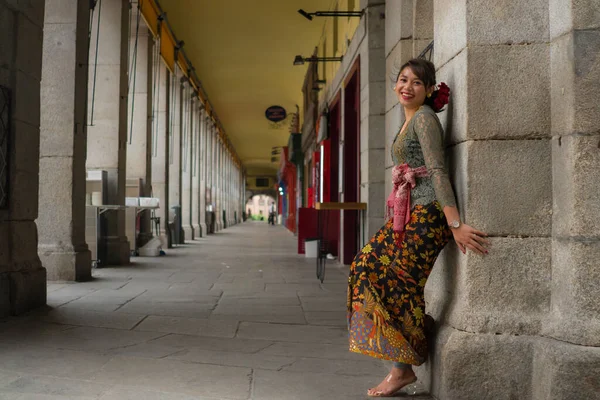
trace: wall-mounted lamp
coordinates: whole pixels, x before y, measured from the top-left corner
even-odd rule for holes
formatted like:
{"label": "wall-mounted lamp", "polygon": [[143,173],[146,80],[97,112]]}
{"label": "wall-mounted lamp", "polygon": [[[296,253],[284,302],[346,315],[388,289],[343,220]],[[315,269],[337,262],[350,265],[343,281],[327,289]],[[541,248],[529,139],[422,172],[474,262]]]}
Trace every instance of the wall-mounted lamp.
{"label": "wall-mounted lamp", "polygon": [[306,58],[301,56],[302,55],[297,55],[294,60],[293,66],[294,65],[302,65],[306,62],[325,62],[336,61],[341,62],[343,58],[343,57],[311,57]]}
{"label": "wall-mounted lamp", "polygon": [[319,17],[361,17],[363,13],[362,11],[319,11],[311,13],[306,12],[302,9],[298,10],[298,12],[307,19],[312,21],[314,16]]}

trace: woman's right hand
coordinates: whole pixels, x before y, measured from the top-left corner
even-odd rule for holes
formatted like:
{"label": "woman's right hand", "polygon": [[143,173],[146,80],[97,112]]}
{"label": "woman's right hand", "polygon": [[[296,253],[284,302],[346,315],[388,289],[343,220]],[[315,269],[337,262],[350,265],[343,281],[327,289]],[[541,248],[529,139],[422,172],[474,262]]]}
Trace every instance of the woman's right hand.
{"label": "woman's right hand", "polygon": [[460,227],[452,230],[455,241],[463,254],[466,254],[467,249],[479,254],[484,255],[488,254],[487,246],[491,244],[487,238],[487,234],[463,223]]}

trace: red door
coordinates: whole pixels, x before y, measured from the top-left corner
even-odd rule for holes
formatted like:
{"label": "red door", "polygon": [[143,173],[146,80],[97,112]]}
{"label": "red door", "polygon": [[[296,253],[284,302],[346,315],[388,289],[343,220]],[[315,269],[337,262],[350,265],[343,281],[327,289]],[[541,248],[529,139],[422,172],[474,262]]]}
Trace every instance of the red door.
{"label": "red door", "polygon": [[[344,129],[345,135],[344,139],[343,172],[343,182],[344,202],[359,202],[360,170],[359,153],[360,99],[359,70],[357,66],[347,81],[345,89],[344,114]],[[344,211],[344,228],[343,232],[344,238],[343,242],[344,246],[341,260],[343,264],[350,264],[353,260],[358,250],[359,245],[358,240],[358,234],[359,224],[358,211],[350,210]],[[358,66],[358,59],[355,65]]]}

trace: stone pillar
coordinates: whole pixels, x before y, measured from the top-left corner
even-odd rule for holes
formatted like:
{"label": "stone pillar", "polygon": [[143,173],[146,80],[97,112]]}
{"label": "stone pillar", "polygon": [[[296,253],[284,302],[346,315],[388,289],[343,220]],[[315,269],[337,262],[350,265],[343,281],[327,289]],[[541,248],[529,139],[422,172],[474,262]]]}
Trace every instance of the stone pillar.
{"label": "stone pillar", "polygon": [[46,268],[48,279],[52,281],[83,281],[91,278],[91,254],[85,241],[86,147],[88,65],[88,35],[90,12],[88,3],[78,2],[76,7],[61,7],[57,1],[48,1],[45,10],[41,93],[40,132],[40,165],[38,228],[38,252],[42,263]]}
{"label": "stone pillar", "polygon": [[216,190],[216,206],[218,211],[218,215],[217,219],[218,223],[218,229],[221,230],[225,228],[223,222],[223,194],[222,190],[223,184],[223,157],[224,153],[223,148],[223,144],[222,140],[219,135],[217,138],[217,169]]}
{"label": "stone pillar", "polygon": [[200,151],[199,147],[200,131],[200,109],[198,105],[199,101],[195,94],[192,101],[191,121],[192,119],[192,154],[191,158],[192,168],[191,207],[191,211],[192,229],[194,233],[194,239],[198,238],[202,236],[200,226],[200,196],[200,171]]}
{"label": "stone pillar", "polygon": [[550,134],[550,54],[548,20],[548,2],[509,0],[494,3],[434,0],[433,15],[417,0],[413,19],[415,26],[427,27],[433,19],[435,44],[434,53],[438,82],[446,82],[452,90],[451,102],[440,116],[446,135],[451,177],[455,188],[461,217],[464,222],[488,233],[493,244],[487,257],[459,253],[453,242],[449,244],[432,273],[425,289],[429,312],[439,324],[428,362],[418,373],[421,380],[430,383],[431,394],[436,398],[465,400],[531,398],[533,390],[534,363],[539,351],[547,343],[541,324],[550,310],[551,286],[552,180]]}
{"label": "stone pillar", "polygon": [[550,312],[543,322],[543,335],[546,339],[536,344],[534,363],[534,400],[548,399],[557,400],[598,398],[600,383],[600,287],[598,281],[600,270],[600,158],[600,105],[597,94],[600,90],[600,1],[550,0],[550,93],[551,107],[553,208],[552,219],[552,258]]}
{"label": "stone pillar", "polygon": [[[152,173],[152,191],[153,197],[159,198],[160,209],[158,210],[157,215],[160,219],[160,236],[163,247],[167,249],[168,243],[169,201],[170,153],[170,141],[168,137],[168,126],[169,122],[168,113],[169,99],[168,92],[169,75],[168,70],[158,54],[155,54],[154,61],[154,77],[153,91],[155,94],[153,97],[154,102],[153,132],[154,138],[153,142]],[[154,52],[158,52],[158,47],[156,47]]]}
{"label": "stone pillar", "polygon": [[220,225],[218,195],[218,189],[219,157],[219,140],[216,125],[213,128],[213,141],[214,157],[212,167],[213,167],[212,176],[212,204],[214,209],[215,215],[215,232],[217,232],[221,229]]}
{"label": "stone pillar", "polygon": [[[152,184],[152,128],[151,123],[152,119],[152,75],[153,60],[151,56],[154,50],[149,30],[143,18],[138,13],[138,1],[133,1],[132,8],[130,26],[129,59],[130,70],[129,83],[127,150],[127,168],[126,173],[127,179],[137,182],[141,179],[142,183],[141,194],[131,192],[125,196],[137,197],[150,197]],[[152,236],[150,216],[150,212],[145,211],[140,214],[140,231],[138,239],[138,246],[143,246]],[[134,248],[134,243],[130,243],[131,248]]]}
{"label": "stone pillar", "polygon": [[[206,210],[214,211],[214,206],[213,204],[214,198],[212,186],[214,169],[214,134],[212,121],[210,119],[207,115],[206,123],[207,129],[207,143],[206,156],[207,160],[206,165],[206,179],[207,183],[206,185],[207,197]],[[211,219],[211,229],[213,222]]]}
{"label": "stone pillar", "polygon": [[38,239],[35,221],[38,215],[38,196],[40,125],[40,82],[41,78],[44,18],[44,2],[28,2],[0,1],[0,156],[0,243],[0,317],[21,314],[46,303],[46,270],[42,266],[37,251]]}
{"label": "stone pillar", "polygon": [[[170,164],[169,169],[169,203],[170,207],[177,206],[181,207],[181,134],[180,130],[181,124],[181,92],[179,79],[181,75],[177,67],[175,73],[170,73],[169,88],[169,134],[170,148],[169,160]],[[182,236],[182,232],[179,232],[180,239]]]}
{"label": "stone pillar", "polygon": [[191,120],[192,108],[191,88],[189,82],[184,81],[182,91],[182,126],[181,124],[182,150],[182,228],[185,234],[185,240],[193,240],[194,234],[192,227],[192,203],[191,199],[192,195],[192,133]]}
{"label": "stone pillar", "polygon": [[199,114],[199,127],[200,131],[199,152],[199,208],[200,228],[201,236],[207,236],[206,213],[206,186],[207,182],[206,178],[207,164],[207,120],[205,108],[202,107]]}
{"label": "stone pillar", "polygon": [[[107,171],[108,179],[106,202],[111,205],[124,205],[126,181],[126,163],[128,116],[128,74],[129,26],[129,2],[125,0],[104,0],[94,16],[91,26],[96,27],[100,17],[99,42],[97,49],[97,29],[92,29],[90,52],[90,60],[88,96],[88,120],[90,124],[88,131],[86,169]],[[105,214],[107,229],[106,235],[107,257],[105,265],[129,265],[130,247],[125,234],[125,211],[110,211]],[[97,66],[95,59],[97,51]]]}

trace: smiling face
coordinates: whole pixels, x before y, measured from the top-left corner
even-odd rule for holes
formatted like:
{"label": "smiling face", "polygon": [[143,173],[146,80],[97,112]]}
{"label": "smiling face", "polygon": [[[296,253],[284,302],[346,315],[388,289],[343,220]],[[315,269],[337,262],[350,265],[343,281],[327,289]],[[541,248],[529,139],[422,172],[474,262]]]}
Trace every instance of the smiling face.
{"label": "smiling face", "polygon": [[424,104],[427,94],[433,92],[433,86],[429,87],[426,87],[422,79],[415,75],[412,69],[408,66],[402,70],[398,76],[398,80],[394,89],[401,105],[406,108],[411,109],[416,109]]}

